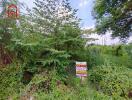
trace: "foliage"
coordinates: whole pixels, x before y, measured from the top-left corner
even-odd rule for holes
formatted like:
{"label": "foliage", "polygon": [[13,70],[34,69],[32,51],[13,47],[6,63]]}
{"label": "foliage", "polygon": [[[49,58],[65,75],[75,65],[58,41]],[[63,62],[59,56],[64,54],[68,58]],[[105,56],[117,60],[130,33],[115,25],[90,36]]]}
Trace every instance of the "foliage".
{"label": "foliage", "polygon": [[[76,16],[76,9],[72,9],[69,3],[69,0],[63,0],[60,4],[60,0],[35,0],[35,6],[32,11],[31,9],[28,15],[23,15],[19,21],[19,25],[17,26],[18,23],[14,20],[4,19],[0,20],[0,56],[3,56],[1,52],[5,53],[6,50],[13,54],[13,61],[11,66],[5,66],[5,68],[0,68],[0,89],[0,99],[17,99],[25,100],[33,97],[38,100],[46,99],[57,100],[63,99],[67,100],[93,100],[91,99],[100,100],[109,100],[111,99],[120,100],[124,97],[127,97],[127,93],[131,90],[132,79],[131,68],[130,70],[132,64],[131,61],[132,58],[131,45],[107,46],[96,46],[84,47],[86,41],[82,37],[82,32],[79,26],[79,20]],[[96,91],[90,83],[83,85],[80,84],[80,79],[74,77],[75,69],[74,61],[87,61],[89,70],[89,81],[93,82],[93,86],[97,87],[100,91]],[[103,16],[104,12],[102,12],[106,8],[101,8],[101,14],[100,11],[100,7],[105,7],[99,5],[109,1],[103,1],[103,0],[98,3],[98,0],[95,8],[97,21],[103,20],[99,18],[108,18]],[[23,80],[27,78],[28,84],[22,84]],[[107,31],[108,27],[101,26],[101,29]],[[127,32],[119,36],[124,38]],[[31,76],[25,75],[25,72],[29,72]],[[84,30],[91,32],[96,32],[93,30]],[[117,36],[120,31],[115,30]],[[109,65],[102,65],[107,62],[109,62]],[[116,26],[111,26],[111,31],[114,27]],[[120,1],[118,6],[122,5]],[[122,33],[126,30],[121,30]],[[13,65],[13,62],[18,63]],[[113,10],[113,16],[115,13]],[[111,97],[107,95],[113,95]],[[110,4],[107,8],[109,9]],[[112,9],[116,7],[114,6]],[[64,14],[60,13],[64,12]],[[117,16],[118,18],[121,16]],[[116,1],[113,2],[116,3]]]}
{"label": "foliage", "polygon": [[125,50],[129,56],[127,62],[128,62],[127,66],[128,64],[129,68],[132,68],[132,61],[131,63],[132,57],[132,44],[128,44],[130,45],[124,46]]}
{"label": "foliage", "polygon": [[[32,80],[28,85],[24,86],[22,85],[20,81],[22,69],[14,65],[15,67],[6,68],[1,70],[1,88],[0,95],[1,95],[0,99],[5,99],[10,98],[14,100],[23,99],[25,100],[30,98],[31,97],[38,100],[47,99],[54,100],[58,100],[62,99],[67,100],[67,99],[72,100],[78,100],[83,99],[90,100],[94,99],[95,100],[109,100],[115,97],[111,97],[99,92],[94,90],[90,85],[90,84],[81,85],[80,83],[80,79],[76,78],[73,78],[69,77],[68,80],[64,80],[69,83],[66,85],[65,86],[64,81],[60,75],[59,77],[57,73],[55,70],[50,71],[46,69],[40,69],[40,72],[34,76]],[[118,99],[122,100],[122,98],[118,97]]]}
{"label": "foliage", "polygon": [[132,86],[131,83],[132,85],[132,78],[131,80],[132,75],[131,73],[131,69],[127,68],[123,66],[111,65],[107,64],[109,65],[96,66],[98,67],[93,68],[90,72],[89,79],[98,90],[110,95],[120,96],[123,97],[127,97],[129,90],[131,90]]}
{"label": "foliage", "polygon": [[98,65],[100,65],[104,64],[105,59],[104,59],[101,47],[97,46],[89,46],[91,47],[87,47],[86,52],[87,56],[87,60],[89,68],[94,67]]}
{"label": "foliage", "polygon": [[78,27],[78,23],[79,21],[77,17],[76,18],[76,14],[77,10],[73,9],[70,5],[69,0],[61,0],[63,1],[57,0],[49,0],[51,1],[47,0],[43,1],[39,0],[35,0],[35,6],[31,12],[29,17],[32,19],[29,19],[31,24],[31,22],[34,23],[33,27],[33,31],[42,33],[43,34],[58,34],[58,29],[59,29],[64,26],[63,25],[67,24],[74,27]]}
{"label": "foliage", "polygon": [[61,87],[57,89],[52,92],[53,93],[47,94],[42,93],[44,92],[35,93],[34,96],[39,100],[45,99],[56,100],[62,100],[60,99],[67,100],[93,100],[91,99],[96,100],[108,100],[112,98],[108,96],[100,93],[98,93],[95,91],[94,91],[87,87],[84,87],[80,88],[81,90],[77,92],[76,90],[72,89],[69,88],[62,85],[63,86],[59,86]]}
{"label": "foliage", "polygon": [[86,62],[87,61],[90,68],[93,67],[95,67],[97,65],[101,65],[108,61],[108,62],[112,64],[116,64],[122,66],[130,67],[131,69],[131,63],[132,65],[131,60],[131,45],[118,45],[114,46],[93,46],[87,47],[85,54],[87,54],[87,58]]}
{"label": "foliage", "polygon": [[9,66],[6,68],[1,68],[0,71],[0,99],[3,100],[11,98],[10,97],[16,98],[20,95],[18,94],[22,91],[20,91],[23,86],[21,83],[20,77],[21,77],[22,68],[19,66],[16,67],[15,63],[14,65]]}
{"label": "foliage", "polygon": [[[87,84],[83,85],[80,84],[80,79],[78,78],[68,76],[70,77],[66,80],[64,80],[69,84],[65,85],[64,82],[64,81],[62,81],[60,76],[57,75],[56,71],[53,71],[45,73],[46,69],[45,71],[42,71],[42,73],[36,74],[30,83],[23,89],[22,94],[25,94],[26,97],[28,97],[28,95],[38,100],[46,99],[51,100],[58,100],[62,99],[67,100],[81,100],[85,99],[92,100],[90,99],[101,100],[108,100],[113,98],[98,92],[89,87]],[[44,84],[46,82],[49,84]],[[47,81],[48,80],[50,81]],[[47,88],[48,87],[50,88]],[[48,89],[50,90],[47,90]]]}
{"label": "foliage", "polygon": [[[56,15],[58,10],[56,9],[62,9],[56,7],[59,2],[60,1],[42,1],[36,0],[34,10],[29,13],[29,16],[22,16],[22,18],[20,21],[20,26],[16,28],[13,28],[12,33],[11,43],[6,46],[13,52],[15,52],[15,55],[21,62],[25,67],[24,69],[33,71],[35,72],[36,71],[38,67],[43,67],[51,69],[57,69],[59,73],[65,73],[65,68],[68,66],[71,59],[75,59],[78,54],[76,53],[80,50],[84,49],[84,40],[81,38],[80,29],[78,26],[78,20],[75,15],[76,14],[76,10],[72,9],[69,4],[68,2],[70,1],[66,0],[63,0],[62,3],[61,7],[67,9],[67,13],[71,12],[72,13],[65,16],[60,17]],[[73,23],[71,19],[75,19]],[[28,27],[27,26],[25,30],[25,25],[29,26]],[[64,20],[64,17],[68,19]]]}
{"label": "foliage", "polygon": [[[48,46],[51,44],[46,45],[42,45],[41,42],[44,42],[42,43],[47,44],[46,39],[44,41],[40,40],[40,41],[38,40],[33,43],[33,42],[31,43],[24,43],[24,41],[13,41],[13,44],[8,47],[14,51],[15,49],[16,51],[16,55],[18,59],[22,62],[25,67],[26,70],[34,71],[33,72],[37,70],[37,67],[42,67],[50,69],[57,69],[59,70],[57,71],[62,73],[62,69],[64,72],[64,67],[66,67],[68,63],[68,60],[67,60],[70,56],[64,51],[60,51],[53,49],[50,47]],[[29,42],[29,40],[27,41]]]}
{"label": "foliage", "polygon": [[132,20],[131,16],[132,6],[132,1],[130,0],[97,0],[95,1],[94,12],[93,10],[94,16],[96,20],[97,31],[100,33],[105,33],[109,30],[113,31],[112,32],[112,36],[115,37],[119,36],[120,38],[124,38],[129,37],[132,30],[131,27]]}

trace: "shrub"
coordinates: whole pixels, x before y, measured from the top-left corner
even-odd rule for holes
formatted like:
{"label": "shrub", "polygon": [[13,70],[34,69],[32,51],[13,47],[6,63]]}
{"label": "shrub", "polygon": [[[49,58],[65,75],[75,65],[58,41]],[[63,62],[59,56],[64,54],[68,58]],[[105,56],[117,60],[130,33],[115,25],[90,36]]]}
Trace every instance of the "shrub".
{"label": "shrub", "polygon": [[38,100],[63,100],[61,99],[66,100],[109,100],[113,97],[110,97],[102,93],[100,93],[94,90],[87,85],[89,84],[82,85],[80,84],[80,80],[79,78],[71,77],[69,78],[71,79],[67,78],[70,79],[66,81],[68,81],[68,85],[64,85],[62,82],[60,85],[54,86],[52,91],[48,93],[48,94],[42,91],[40,92],[41,91],[33,93],[33,96]]}
{"label": "shrub", "polygon": [[101,51],[100,47],[96,46],[91,46],[93,47],[88,47],[86,52],[88,65],[89,67],[90,68],[94,66],[100,65],[104,64],[104,58],[102,54],[102,49]]}
{"label": "shrub", "polygon": [[131,68],[132,64],[131,59],[132,61],[132,56],[131,56],[132,54],[131,49],[132,51],[132,46],[130,45],[120,45],[118,46],[92,46],[88,47],[86,53],[85,51],[85,55],[87,55],[87,60],[86,60],[88,63],[90,67],[98,66],[103,64],[108,61],[112,64],[117,64],[121,66],[125,66]]}
{"label": "shrub", "polygon": [[90,71],[89,81],[90,80],[96,88],[97,89],[109,95],[119,96],[123,97],[127,97],[128,93],[128,92],[132,87],[132,76],[131,72],[132,70],[128,68],[114,65],[109,65],[110,64],[106,65],[98,66],[94,68]]}
{"label": "shrub", "polygon": [[20,78],[21,80],[20,76],[21,78],[21,67],[14,65],[10,66],[9,66],[5,68],[1,68],[0,71],[0,99],[3,100],[9,99],[10,97],[13,98],[11,97],[16,98],[17,98],[20,93],[20,91],[23,86],[21,83]]}
{"label": "shrub", "polygon": [[[51,47],[51,45],[46,42],[46,39],[42,40],[39,40],[39,37],[37,42],[36,40],[34,43],[29,43],[32,41],[28,41],[28,43],[23,40],[22,42],[22,40],[18,41],[14,40],[12,44],[12,45],[9,46],[10,49],[12,49],[12,51],[17,51],[15,52],[18,60],[24,65],[24,69],[26,70],[30,70],[32,72],[36,72],[40,66],[41,67],[50,69],[54,69],[58,70],[58,73],[62,74],[64,72],[65,68],[69,63],[68,60],[69,62],[68,58],[71,56],[65,51],[60,51],[55,49]],[[46,45],[43,45],[44,44]]]}

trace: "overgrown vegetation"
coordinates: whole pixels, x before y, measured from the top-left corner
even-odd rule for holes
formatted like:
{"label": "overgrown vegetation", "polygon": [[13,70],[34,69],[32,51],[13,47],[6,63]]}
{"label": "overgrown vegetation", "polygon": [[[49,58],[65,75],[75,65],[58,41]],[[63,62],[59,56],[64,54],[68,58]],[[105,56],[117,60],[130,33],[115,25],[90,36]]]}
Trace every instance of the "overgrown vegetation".
{"label": "overgrown vegetation", "polygon": [[[97,100],[118,100],[131,99],[132,97],[132,44],[125,45],[107,46],[101,46],[97,45],[89,46],[85,47],[87,40],[82,38],[82,31],[79,26],[79,20],[76,15],[77,9],[72,9],[69,3],[69,0],[62,0],[61,6],[59,0],[35,0],[35,7],[31,10],[27,11],[30,13],[27,15],[20,15],[19,24],[13,19],[4,18],[0,19],[0,99],[3,100],[9,99],[18,100],[26,100],[30,99],[37,100]],[[76,77],[75,72],[75,61],[86,61],[88,65],[88,78],[84,82],[84,84],[80,84],[82,83],[80,79]],[[95,8],[96,13],[99,13],[96,19],[101,20],[99,16],[103,16],[105,7],[100,14],[100,3],[102,7],[102,4],[106,1],[102,1],[102,2],[96,3]],[[122,38],[128,36],[128,31],[124,33],[125,29],[120,36]],[[58,13],[58,9],[63,9],[65,13],[65,16],[59,16],[63,12]],[[113,35],[119,35],[119,32]],[[101,29],[104,30],[102,25]],[[108,27],[105,27],[105,31]],[[116,32],[118,30],[113,30]]]}

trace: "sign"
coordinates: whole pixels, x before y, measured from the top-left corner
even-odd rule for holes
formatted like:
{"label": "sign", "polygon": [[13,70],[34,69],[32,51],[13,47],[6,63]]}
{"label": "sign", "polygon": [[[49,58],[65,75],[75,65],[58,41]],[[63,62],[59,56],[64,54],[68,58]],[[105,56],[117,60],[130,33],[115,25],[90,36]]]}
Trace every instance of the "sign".
{"label": "sign", "polygon": [[76,62],[76,76],[79,77],[87,77],[87,63],[85,62]]}
{"label": "sign", "polygon": [[4,18],[8,18],[15,19],[19,17],[19,10],[17,6],[18,0],[0,0],[0,17]]}
{"label": "sign", "polygon": [[7,13],[7,17],[10,18],[16,18],[14,19],[18,18],[19,14],[19,11],[16,5],[14,4],[10,4],[9,6],[8,4]]}

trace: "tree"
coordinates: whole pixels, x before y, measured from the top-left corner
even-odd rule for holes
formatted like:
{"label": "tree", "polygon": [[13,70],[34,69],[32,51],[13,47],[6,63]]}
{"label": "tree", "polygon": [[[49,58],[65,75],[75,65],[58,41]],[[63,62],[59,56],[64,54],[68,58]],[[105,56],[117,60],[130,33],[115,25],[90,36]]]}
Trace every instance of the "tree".
{"label": "tree", "polygon": [[79,21],[77,17],[76,18],[76,14],[77,10],[71,8],[70,3],[69,5],[69,0],[42,0],[44,1],[39,0],[35,0],[35,2],[34,2],[36,6],[33,8],[33,12],[30,14],[32,17],[32,21],[30,21],[34,23],[34,26],[38,26],[36,28],[34,27],[35,30],[39,30],[37,31],[39,32],[47,34],[52,33],[56,33],[57,29],[58,28],[63,25],[65,24],[69,24],[73,26],[78,27]]}
{"label": "tree", "polygon": [[81,37],[81,31],[79,27],[79,20],[76,16],[77,9],[72,9],[70,5],[69,0],[46,0],[40,1],[42,0],[36,0],[35,5],[37,6],[32,9],[34,9],[32,15],[36,17],[31,17],[36,20],[33,20],[33,23],[38,26],[36,27],[37,29],[39,25],[40,31],[40,33],[44,34],[43,33],[50,35],[53,40],[52,42],[54,49],[67,51],[69,53],[72,55],[76,51],[83,48],[84,44],[84,40]]}
{"label": "tree", "polygon": [[15,27],[16,27],[15,23],[17,22],[14,20],[13,20],[6,18],[6,14],[7,8],[6,8],[8,4],[12,3],[6,0],[2,0],[1,3],[1,5],[0,5],[2,9],[2,12],[0,14],[0,61],[1,59],[3,64],[7,64],[11,62],[10,60],[11,60],[7,51],[5,47],[10,43],[11,37],[11,30]]}
{"label": "tree", "polygon": [[103,34],[107,32],[105,31],[111,30],[112,32],[112,36],[115,37],[121,37],[119,38],[124,39],[130,36],[130,34],[132,31],[132,1],[130,0],[96,0],[95,3],[93,14],[95,19],[96,19],[96,24],[97,32],[99,33],[103,33]]}
{"label": "tree", "polygon": [[[7,16],[8,6],[14,4],[12,5],[17,5],[17,7],[21,7],[23,6],[22,4],[24,3],[22,3],[17,0],[2,0],[0,3],[0,7],[1,7],[0,9],[2,10],[0,14],[0,60],[3,60],[6,65],[7,63],[9,62],[5,60],[8,59],[12,60],[11,59],[10,54],[8,49],[7,51],[7,47],[11,42],[13,35],[19,31],[19,30],[16,23],[17,23],[17,19],[15,18],[9,18],[9,16]],[[17,10],[15,9],[11,9],[15,11]]]}
{"label": "tree", "polygon": [[85,42],[81,37],[81,31],[79,27],[79,20],[76,16],[76,10],[72,9],[69,3],[69,0],[41,0],[36,0],[35,4],[36,6],[32,9],[34,10],[29,10],[28,16],[24,15],[22,16],[20,22],[20,27],[19,34],[14,36],[12,40],[12,44],[10,46],[15,52],[17,56],[17,57],[24,65],[24,69],[27,70],[29,69],[34,70],[38,69],[38,67],[45,68],[53,69],[57,69],[57,71],[63,74],[64,74],[65,69],[68,65],[69,67],[69,62],[72,60],[79,60],[79,58],[80,52],[84,52],[82,51],[84,48]]}
{"label": "tree", "polygon": [[[70,5],[69,0],[42,0],[44,1],[39,0],[35,0],[35,5],[37,5],[33,8],[34,9],[29,11],[31,11],[26,19],[26,23],[28,23],[28,31],[32,33],[34,32],[35,33],[42,34],[46,37],[51,39],[49,40],[54,40],[49,42],[52,43],[52,46],[49,47],[54,47],[54,49],[61,50],[69,50],[80,48],[82,47],[83,49],[84,41],[81,37],[81,31],[79,27],[79,20],[76,16],[77,9],[72,9]],[[22,25],[25,26],[26,24]]]}

